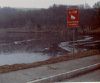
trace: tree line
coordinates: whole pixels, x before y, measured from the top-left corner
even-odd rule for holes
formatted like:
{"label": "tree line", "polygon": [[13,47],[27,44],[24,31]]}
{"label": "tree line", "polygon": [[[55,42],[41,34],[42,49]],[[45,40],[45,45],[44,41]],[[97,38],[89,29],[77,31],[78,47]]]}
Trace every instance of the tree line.
{"label": "tree line", "polygon": [[[21,27],[19,28],[27,26],[31,28],[34,28],[34,26],[40,27],[44,26],[48,26],[52,25],[53,26],[60,25],[64,25],[66,27],[67,10],[67,6],[63,5],[53,5],[53,6],[47,9],[25,9],[27,10],[23,9],[11,8],[8,7],[0,8],[0,28],[14,28]],[[100,22],[99,24],[100,18],[100,8],[85,8],[87,9],[79,7],[80,15],[80,26],[91,26],[96,27],[100,26]]]}

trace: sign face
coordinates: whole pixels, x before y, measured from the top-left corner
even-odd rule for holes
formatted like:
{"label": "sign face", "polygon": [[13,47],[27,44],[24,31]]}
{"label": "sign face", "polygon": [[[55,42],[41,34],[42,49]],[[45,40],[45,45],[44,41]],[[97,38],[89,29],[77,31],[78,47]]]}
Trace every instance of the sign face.
{"label": "sign face", "polygon": [[79,10],[78,9],[70,8],[69,8],[67,12],[67,27],[72,28],[79,27]]}

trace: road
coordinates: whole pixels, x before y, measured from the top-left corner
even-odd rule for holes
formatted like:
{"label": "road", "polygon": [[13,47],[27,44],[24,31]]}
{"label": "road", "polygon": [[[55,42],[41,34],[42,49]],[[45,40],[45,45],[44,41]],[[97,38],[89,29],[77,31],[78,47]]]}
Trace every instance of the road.
{"label": "road", "polygon": [[64,82],[100,82],[100,69],[94,71],[92,71],[83,75],[80,75],[76,77],[69,79],[64,80]]}
{"label": "road", "polygon": [[46,78],[51,76],[58,75],[58,74],[67,72],[71,71],[84,67],[95,64],[100,63],[100,56],[98,55],[94,55],[96,56],[87,57],[73,60],[60,62],[58,63],[53,64],[45,65],[39,67],[26,69],[13,72],[6,73],[2,74],[0,74],[0,83],[25,83],[39,79]]}

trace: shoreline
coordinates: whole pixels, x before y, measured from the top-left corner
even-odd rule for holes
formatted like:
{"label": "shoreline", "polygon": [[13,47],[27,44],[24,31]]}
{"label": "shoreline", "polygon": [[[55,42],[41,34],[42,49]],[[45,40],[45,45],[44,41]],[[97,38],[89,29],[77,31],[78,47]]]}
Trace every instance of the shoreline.
{"label": "shoreline", "polygon": [[39,66],[51,64],[59,62],[73,60],[74,59],[86,57],[90,56],[94,56],[100,54],[99,50],[91,50],[87,51],[81,52],[75,54],[75,56],[72,56],[72,54],[66,54],[68,55],[64,54],[63,56],[55,57],[49,59],[44,61],[35,62],[26,64],[18,64],[8,65],[0,66],[0,73],[8,73],[9,72],[21,70],[30,68],[39,67]]}

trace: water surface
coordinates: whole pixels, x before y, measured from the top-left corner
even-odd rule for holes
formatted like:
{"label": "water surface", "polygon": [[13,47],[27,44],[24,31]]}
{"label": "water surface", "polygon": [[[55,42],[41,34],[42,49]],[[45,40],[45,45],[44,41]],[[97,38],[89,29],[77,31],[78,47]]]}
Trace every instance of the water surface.
{"label": "water surface", "polygon": [[50,56],[44,55],[41,53],[10,53],[12,54],[9,53],[7,54],[0,54],[0,66],[5,65],[19,64],[24,63],[30,63],[35,62],[42,61],[46,60],[50,58]]}

